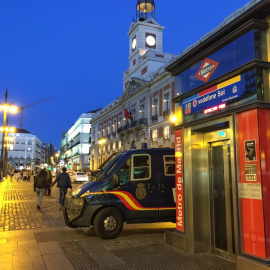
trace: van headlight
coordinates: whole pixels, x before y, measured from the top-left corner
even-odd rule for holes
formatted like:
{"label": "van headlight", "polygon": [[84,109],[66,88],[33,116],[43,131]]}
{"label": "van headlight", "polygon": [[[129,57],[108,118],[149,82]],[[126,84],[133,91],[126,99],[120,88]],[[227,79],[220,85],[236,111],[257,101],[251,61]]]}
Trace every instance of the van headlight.
{"label": "van headlight", "polygon": [[73,204],[71,205],[76,207],[77,206],[83,206],[84,204],[84,199],[80,197],[76,197],[74,198],[73,198],[71,203]]}

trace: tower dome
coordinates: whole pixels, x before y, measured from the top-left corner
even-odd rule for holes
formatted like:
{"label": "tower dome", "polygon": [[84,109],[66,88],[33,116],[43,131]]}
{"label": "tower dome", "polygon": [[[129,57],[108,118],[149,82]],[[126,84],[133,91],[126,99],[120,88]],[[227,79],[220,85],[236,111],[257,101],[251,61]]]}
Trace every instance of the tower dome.
{"label": "tower dome", "polygon": [[144,21],[145,20],[149,18],[147,17],[151,17],[155,19],[155,5],[154,0],[139,0],[137,1],[136,10],[136,20]]}

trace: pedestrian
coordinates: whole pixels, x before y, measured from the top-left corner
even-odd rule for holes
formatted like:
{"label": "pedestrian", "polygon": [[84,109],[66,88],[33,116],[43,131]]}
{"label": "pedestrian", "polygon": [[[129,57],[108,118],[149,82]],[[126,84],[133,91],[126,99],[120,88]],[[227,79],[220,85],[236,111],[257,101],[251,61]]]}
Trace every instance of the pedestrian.
{"label": "pedestrian", "polygon": [[15,169],[14,172],[14,177],[17,181],[18,183],[19,179],[19,173],[17,169]]}
{"label": "pedestrian", "polygon": [[48,187],[47,187],[45,196],[51,196],[51,190],[52,178],[52,174],[50,170],[46,173],[48,173]]}
{"label": "pedestrian", "polygon": [[37,169],[33,170],[33,175],[34,183],[37,175]]}
{"label": "pedestrian", "polygon": [[24,170],[23,175],[23,181],[27,181],[27,172],[28,171]]}
{"label": "pedestrian", "polygon": [[37,174],[36,181],[34,181],[34,191],[36,192],[37,196],[37,209],[40,210],[41,210],[41,205],[43,197],[45,193],[45,191],[48,185],[48,175],[45,169],[42,169],[38,175]]}
{"label": "pedestrian", "polygon": [[68,173],[66,172],[67,170],[64,166],[62,169],[62,173],[61,173],[57,175],[55,180],[52,184],[52,187],[57,181],[57,186],[59,189],[59,204],[60,202],[59,210],[62,210],[63,205],[64,207],[65,197],[67,193],[68,188],[70,188],[72,191],[72,187],[70,177]]}
{"label": "pedestrian", "polygon": [[27,173],[27,181],[30,181],[31,175],[31,170],[28,170]]}

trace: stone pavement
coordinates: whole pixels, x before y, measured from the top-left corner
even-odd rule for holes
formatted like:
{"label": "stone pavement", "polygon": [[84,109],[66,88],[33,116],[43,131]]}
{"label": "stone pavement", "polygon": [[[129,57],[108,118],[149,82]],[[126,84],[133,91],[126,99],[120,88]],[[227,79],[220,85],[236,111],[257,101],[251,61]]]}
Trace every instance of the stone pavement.
{"label": "stone pavement", "polygon": [[41,211],[36,210],[36,197],[33,191],[33,182],[13,182],[6,180],[0,183],[0,270],[9,269],[18,269],[23,270],[34,269],[63,270],[77,270],[100,269],[104,270],[139,269],[168,269],[187,270],[191,269],[210,270],[222,269],[227,270],[236,270],[235,264],[229,261],[212,254],[199,254],[193,255],[179,251],[164,243],[164,229],[172,229],[176,226],[171,223],[125,225],[122,233],[118,238],[110,240],[103,240],[97,237],[90,228],[79,229],[70,229],[64,225],[62,212],[58,210],[58,188],[52,188],[52,197],[44,197]]}

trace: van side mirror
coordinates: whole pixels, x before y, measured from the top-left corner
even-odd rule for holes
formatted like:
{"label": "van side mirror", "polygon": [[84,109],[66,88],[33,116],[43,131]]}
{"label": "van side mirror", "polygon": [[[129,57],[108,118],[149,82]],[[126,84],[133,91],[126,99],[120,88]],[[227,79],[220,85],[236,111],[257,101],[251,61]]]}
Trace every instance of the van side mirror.
{"label": "van side mirror", "polygon": [[115,189],[116,188],[119,186],[119,181],[118,174],[116,173],[114,173],[112,179],[112,185]]}

